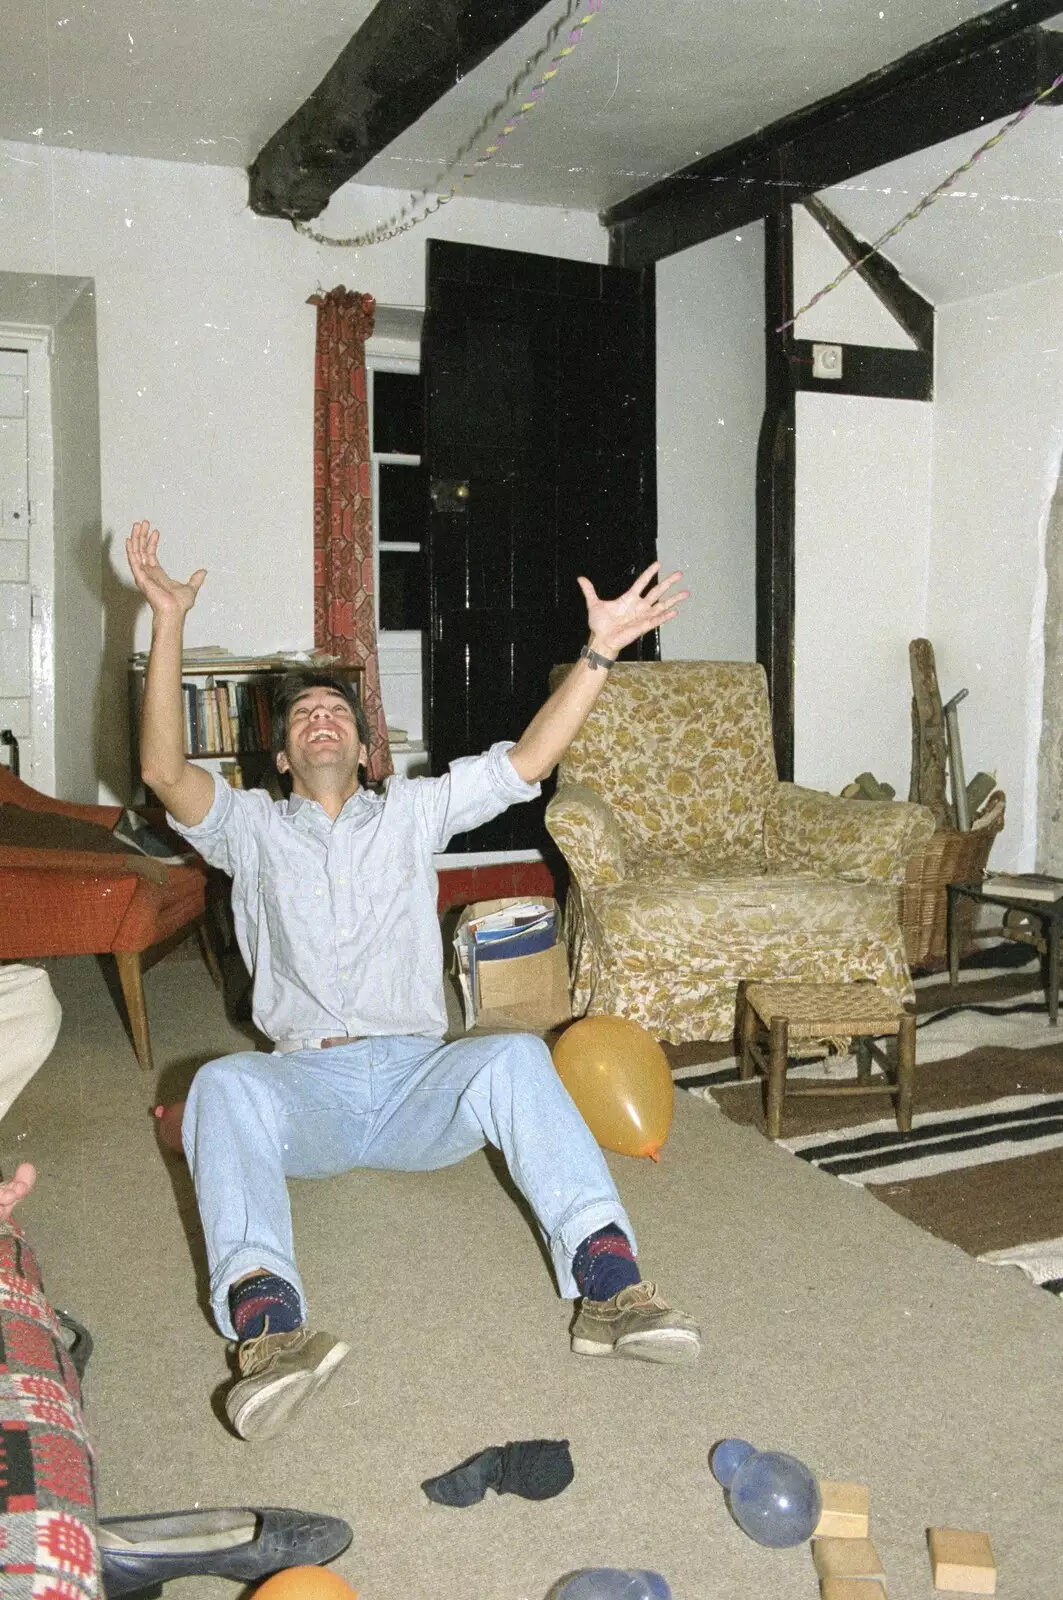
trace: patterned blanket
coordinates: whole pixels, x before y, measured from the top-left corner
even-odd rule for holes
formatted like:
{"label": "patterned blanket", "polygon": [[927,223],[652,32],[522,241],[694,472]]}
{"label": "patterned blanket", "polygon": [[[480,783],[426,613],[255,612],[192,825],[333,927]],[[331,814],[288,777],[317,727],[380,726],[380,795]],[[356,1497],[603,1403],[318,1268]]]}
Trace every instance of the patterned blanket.
{"label": "patterned blanket", "polygon": [[95,1527],[95,1469],[82,1414],[79,1382],[55,1314],[44,1293],[35,1257],[17,1224],[0,1222],[0,1567],[2,1600],[98,1600],[102,1593]]}

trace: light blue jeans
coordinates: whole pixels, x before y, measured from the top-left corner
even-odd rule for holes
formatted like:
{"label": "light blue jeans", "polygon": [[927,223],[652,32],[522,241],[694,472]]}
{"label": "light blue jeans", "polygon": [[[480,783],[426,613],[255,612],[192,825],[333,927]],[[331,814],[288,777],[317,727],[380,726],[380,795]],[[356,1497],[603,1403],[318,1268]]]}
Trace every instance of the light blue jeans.
{"label": "light blue jeans", "polygon": [[537,1036],[513,1033],[473,1037],[446,1044],[422,1037],[388,1036],[288,1054],[239,1053],[210,1062],[196,1074],[183,1115],[183,1141],[194,1182],[207,1247],[212,1311],[222,1333],[235,1338],[228,1307],[229,1285],[258,1267],[278,1275],[297,1287],[305,1318],[306,1299],[295,1264],[286,1177],[328,1177],[362,1166],[420,1172],[451,1165],[489,1144],[501,1149],[514,1182],[532,1208],[549,1248],[561,1296],[573,1299],[578,1293],[570,1263],[585,1237],[610,1224],[620,1226],[635,1247],[635,1238],[600,1149],[558,1077],[545,1044]]}

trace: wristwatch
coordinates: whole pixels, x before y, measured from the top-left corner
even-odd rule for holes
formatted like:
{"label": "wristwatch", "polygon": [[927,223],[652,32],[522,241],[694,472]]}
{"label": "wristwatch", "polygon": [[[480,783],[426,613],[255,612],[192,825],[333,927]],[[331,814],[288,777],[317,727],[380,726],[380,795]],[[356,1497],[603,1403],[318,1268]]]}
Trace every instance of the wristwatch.
{"label": "wristwatch", "polygon": [[615,659],[607,657],[585,645],[580,650],[580,659],[585,659],[592,670],[601,668],[608,672],[615,663]]}

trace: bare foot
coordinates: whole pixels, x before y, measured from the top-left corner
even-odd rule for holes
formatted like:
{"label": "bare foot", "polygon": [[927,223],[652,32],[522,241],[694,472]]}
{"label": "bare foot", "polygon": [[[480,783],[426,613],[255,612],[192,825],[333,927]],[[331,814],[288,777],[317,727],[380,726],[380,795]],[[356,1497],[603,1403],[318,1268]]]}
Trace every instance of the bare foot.
{"label": "bare foot", "polygon": [[30,1162],[23,1162],[18,1165],[13,1179],[0,1183],[0,1222],[8,1222],[16,1205],[30,1193],[36,1181],[36,1170]]}

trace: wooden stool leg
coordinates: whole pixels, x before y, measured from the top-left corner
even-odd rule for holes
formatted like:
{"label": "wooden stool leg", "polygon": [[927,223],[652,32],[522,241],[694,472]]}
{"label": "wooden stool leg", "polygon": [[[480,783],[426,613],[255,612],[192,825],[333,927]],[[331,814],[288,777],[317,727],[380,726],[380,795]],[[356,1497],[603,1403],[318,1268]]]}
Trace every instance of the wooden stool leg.
{"label": "wooden stool leg", "polygon": [[852,1042],[852,1047],[857,1065],[857,1082],[863,1084],[868,1083],[871,1077],[872,1061],[870,1043],[867,1037],[855,1037]]}
{"label": "wooden stool leg", "polygon": [[780,1137],[783,1101],[788,1057],[788,1022],[786,1018],[772,1017],[770,1023],[770,1054],[768,1080],[766,1121],[768,1138],[773,1139]]}
{"label": "wooden stool leg", "polygon": [[904,1132],[911,1131],[916,1043],[916,1025],[914,1016],[908,1015],[901,1020],[897,1038],[897,1090],[896,1113],[898,1129]]}
{"label": "wooden stool leg", "polygon": [[216,987],[221,989],[223,985],[223,975],[211,942],[205,916],[196,920],[193,926],[200,952]]}
{"label": "wooden stool leg", "polygon": [[740,995],[739,1001],[740,1009],[740,1038],[741,1044],[739,1060],[740,1080],[750,1080],[754,1075],[754,1062],[751,1046],[756,1034],[758,1019],[755,1010],[744,995]]}
{"label": "wooden stool leg", "polygon": [[1045,987],[1049,1024],[1053,1027],[1057,1026],[1060,977],[1060,929],[1059,922],[1054,915],[1047,922],[1047,927],[1042,923],[1042,932],[1047,941]]}
{"label": "wooden stool leg", "polygon": [[141,956],[139,952],[115,952],[115,958],[138,1062],[145,1071],[153,1071],[153,1060],[144,993]]}

